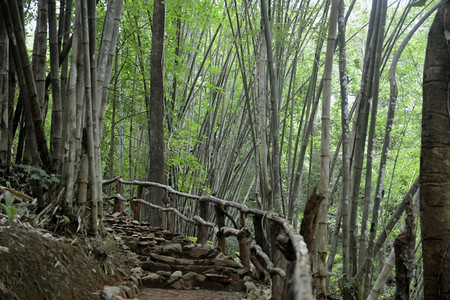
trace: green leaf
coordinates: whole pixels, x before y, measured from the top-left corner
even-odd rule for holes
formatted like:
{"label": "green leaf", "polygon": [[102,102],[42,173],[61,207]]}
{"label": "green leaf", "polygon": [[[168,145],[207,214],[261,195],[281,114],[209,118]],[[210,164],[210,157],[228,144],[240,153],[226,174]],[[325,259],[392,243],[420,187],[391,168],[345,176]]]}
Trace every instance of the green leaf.
{"label": "green leaf", "polygon": [[12,194],[8,191],[7,190],[4,194],[5,202],[8,207],[12,206],[13,204],[13,198]]}

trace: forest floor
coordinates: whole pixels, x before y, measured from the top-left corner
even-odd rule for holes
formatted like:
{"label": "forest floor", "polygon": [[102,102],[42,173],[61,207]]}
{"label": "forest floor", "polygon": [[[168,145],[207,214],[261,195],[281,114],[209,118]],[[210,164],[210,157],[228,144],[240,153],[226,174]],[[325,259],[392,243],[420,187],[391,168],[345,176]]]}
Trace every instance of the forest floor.
{"label": "forest floor", "polygon": [[[4,217],[0,219],[0,299],[181,299],[270,299],[270,287],[253,281],[248,270],[244,269],[239,263],[228,257],[221,256],[218,250],[210,245],[206,248],[196,245],[183,236],[160,229],[153,229],[122,217],[117,219],[110,216],[104,220],[105,228],[108,233],[103,239],[69,237],[46,230],[37,228],[19,220],[9,221]],[[196,258],[182,258],[183,251]],[[172,278],[180,269],[178,278]]]}
{"label": "forest floor", "polygon": [[[187,237],[159,228],[153,228],[144,223],[135,221],[120,215],[105,215],[101,226],[103,233],[101,237],[84,237],[77,233],[76,224],[58,210],[58,206],[54,206],[38,219],[35,211],[39,201],[31,197],[32,191],[28,182],[16,174],[8,176],[2,173],[0,177],[0,299],[104,299],[109,300],[132,299],[215,299],[270,299],[270,285],[258,281],[253,270],[246,269],[238,261],[222,254],[218,248],[208,244],[201,245],[194,243]],[[37,218],[40,224],[32,225]],[[15,186],[16,190],[4,186]]]}

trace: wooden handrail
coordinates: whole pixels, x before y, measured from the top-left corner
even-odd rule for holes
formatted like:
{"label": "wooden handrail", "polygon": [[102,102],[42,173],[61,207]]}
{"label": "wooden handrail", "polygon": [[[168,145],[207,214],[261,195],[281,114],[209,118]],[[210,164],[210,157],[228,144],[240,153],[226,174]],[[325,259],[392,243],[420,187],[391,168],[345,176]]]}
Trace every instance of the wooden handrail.
{"label": "wooden handrail", "polygon": [[[166,190],[171,198],[175,195],[195,200],[200,202],[200,216],[196,215],[191,219],[185,216],[174,207],[162,207],[148,202],[142,199],[133,198],[128,200],[119,194],[106,198],[110,199],[114,198],[123,201],[130,201],[130,203],[145,205],[164,212],[177,215],[181,219],[191,224],[198,226],[199,242],[206,243],[206,228],[211,227],[218,239],[218,246],[227,255],[226,237],[233,235],[238,238],[241,262],[246,267],[250,268],[250,260],[257,256],[264,262],[265,268],[272,278],[272,282],[277,282],[272,287],[272,291],[277,290],[276,294],[272,292],[273,299],[314,299],[312,291],[312,280],[310,272],[310,264],[307,248],[302,236],[298,234],[287,219],[276,213],[250,208],[243,204],[218,198],[212,195],[202,196],[193,195],[178,191],[167,185],[146,181],[125,181],[120,175],[102,182],[103,186],[117,182],[123,185],[135,185],[141,188],[146,187],[156,187]],[[280,252],[285,260],[279,265],[271,261],[268,254],[264,252],[262,247],[253,239],[247,227],[246,220],[249,214],[254,215],[257,220],[268,220],[272,222],[271,226],[276,234],[272,239],[272,256],[280,257]],[[225,212],[228,207],[236,208],[239,212],[239,228],[231,228],[225,227]],[[213,203],[216,216],[216,224],[206,221],[208,203]],[[254,265],[262,266],[261,261],[254,261]],[[261,231],[260,226],[255,226],[255,231]],[[283,282],[280,286],[279,280],[273,280],[280,277]],[[260,236],[255,239],[261,241]],[[286,266],[285,270],[279,266]],[[232,222],[235,227],[238,223]],[[256,234],[261,236],[261,232]]]}

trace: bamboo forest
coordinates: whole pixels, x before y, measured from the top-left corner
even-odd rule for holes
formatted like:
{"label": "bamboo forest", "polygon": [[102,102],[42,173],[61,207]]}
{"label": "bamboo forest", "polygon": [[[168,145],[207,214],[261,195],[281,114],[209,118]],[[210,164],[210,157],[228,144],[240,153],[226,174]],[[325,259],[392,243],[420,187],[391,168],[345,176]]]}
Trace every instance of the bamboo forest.
{"label": "bamboo forest", "polygon": [[0,299],[369,299],[450,299],[450,0],[119,0],[0,0]]}

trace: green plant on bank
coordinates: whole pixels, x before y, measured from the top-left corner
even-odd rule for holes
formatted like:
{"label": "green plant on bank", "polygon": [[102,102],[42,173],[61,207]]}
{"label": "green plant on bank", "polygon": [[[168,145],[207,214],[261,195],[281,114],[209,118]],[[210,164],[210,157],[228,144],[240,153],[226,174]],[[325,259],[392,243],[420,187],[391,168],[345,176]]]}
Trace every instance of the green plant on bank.
{"label": "green plant on bank", "polygon": [[34,167],[29,165],[24,165],[20,164],[18,165],[17,166],[19,171],[17,175],[22,178],[27,182],[34,180],[40,183],[44,189],[49,189],[52,184],[56,184],[60,183],[60,179],[57,176],[49,174],[45,171],[43,169]]}
{"label": "green plant on bank", "polygon": [[6,193],[0,195],[0,202],[3,198],[5,202],[6,203],[1,203],[1,205],[5,211],[8,217],[8,220],[9,222],[15,219],[15,213],[17,212],[17,208],[14,206],[13,205],[13,200],[14,202],[13,195],[8,191],[4,192]]}
{"label": "green plant on bank", "polygon": [[56,218],[59,219],[63,220],[67,223],[70,223],[70,220],[68,216],[64,215],[56,215]]}
{"label": "green plant on bank", "polygon": [[[188,235],[188,239],[193,243],[196,243],[197,241],[197,237],[189,236]],[[213,244],[213,242],[208,240],[207,241],[208,244]]]}

